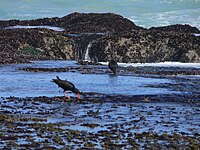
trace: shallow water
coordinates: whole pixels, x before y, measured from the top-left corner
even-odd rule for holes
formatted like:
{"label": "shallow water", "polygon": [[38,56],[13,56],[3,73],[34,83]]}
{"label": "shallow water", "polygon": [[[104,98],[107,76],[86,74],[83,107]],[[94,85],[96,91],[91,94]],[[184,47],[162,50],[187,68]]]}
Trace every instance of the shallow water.
{"label": "shallow water", "polygon": [[[4,65],[0,65],[0,97],[7,97],[11,96],[20,97],[25,97],[48,96],[56,96],[63,95],[62,89],[58,88],[56,84],[49,82],[56,76],[60,76],[60,78],[68,80],[75,84],[78,89],[83,92],[96,92],[104,94],[110,94],[133,95],[148,95],[173,93],[177,93],[176,91],[172,91],[168,89],[164,88],[159,88],[143,87],[146,85],[154,85],[166,83],[174,83],[170,79],[149,78],[130,76],[114,76],[110,74],[81,74],[77,72],[27,72],[18,69],[25,67],[58,68],[58,67],[77,66],[76,61],[35,61],[30,64],[20,64]],[[103,69],[107,69],[106,65]],[[97,66],[90,66],[93,67],[99,67]],[[73,95],[71,92],[69,95]]]}
{"label": "shallow water", "polygon": [[[159,134],[167,132],[168,133],[179,132],[184,132],[188,134],[200,133],[199,120],[200,122],[199,112],[199,108],[193,106],[175,103],[144,103],[140,104],[126,103],[127,104],[121,103],[115,103],[117,104],[109,103],[104,103],[103,105],[95,104],[89,105],[88,103],[86,108],[82,107],[78,105],[68,106],[69,111],[75,109],[73,118],[75,116],[74,123],[69,124],[62,129],[76,129],[80,131],[84,130],[88,132],[96,132],[104,130],[109,130],[106,128],[110,125],[119,125],[125,123],[124,129],[128,130],[132,130],[132,133],[139,133],[151,131],[155,132]],[[93,128],[83,126],[84,123],[95,123],[100,125]],[[90,112],[95,112],[99,110],[98,117],[91,115],[90,116]],[[62,122],[68,122],[69,118],[67,117],[61,121]],[[52,120],[56,121],[52,118],[47,121],[52,123]],[[88,116],[83,118],[80,117],[86,115],[84,116]],[[136,128],[137,125],[141,128]],[[191,132],[190,129],[195,129]],[[196,120],[196,122],[193,121]]]}

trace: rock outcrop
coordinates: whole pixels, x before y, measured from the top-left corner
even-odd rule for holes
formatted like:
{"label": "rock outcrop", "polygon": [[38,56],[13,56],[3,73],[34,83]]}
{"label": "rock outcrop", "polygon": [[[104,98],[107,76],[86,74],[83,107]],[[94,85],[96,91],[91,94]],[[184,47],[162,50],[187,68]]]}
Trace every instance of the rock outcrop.
{"label": "rock outcrop", "polygon": [[[192,62],[200,62],[200,36],[196,36],[193,34],[199,34],[200,32],[197,28],[186,25],[173,25],[162,27],[154,27],[147,29],[138,26],[129,20],[119,15],[108,13],[73,13],[60,18],[56,17],[22,21],[18,20],[0,21],[0,63],[15,63],[26,62],[32,60],[61,59],[68,59],[85,60],[86,49],[92,61],[109,61],[110,59],[114,59],[120,62],[156,62],[169,61]],[[60,32],[47,29],[5,29],[5,27],[16,26],[16,25],[29,26],[55,26],[64,28],[65,30]]]}
{"label": "rock outcrop", "polygon": [[73,41],[66,37],[51,30],[45,29],[13,29],[9,30],[0,30],[0,63],[18,63],[27,62],[31,60],[36,60],[55,59],[74,59],[73,48]]}
{"label": "rock outcrop", "polygon": [[98,61],[106,61],[111,59],[115,59],[119,62],[124,62],[126,63],[131,62],[135,63],[138,62],[145,63],[169,61],[192,62],[200,62],[200,37],[197,37],[191,34],[176,32],[166,32],[154,30],[146,30],[146,31],[143,30],[139,31],[134,31],[118,35],[110,35],[94,41],[93,40],[92,45],[90,52],[90,56],[95,57],[93,58],[98,58]]}
{"label": "rock outcrop", "polygon": [[116,32],[120,32],[133,30],[144,29],[141,27],[137,26],[131,21],[119,15],[111,13],[77,13],[77,12],[65,16],[60,18],[56,17],[52,18],[47,18],[31,20],[20,21],[20,20],[0,21],[0,27],[2,28],[10,26],[20,25],[27,26],[53,26],[60,27],[64,28],[66,33],[97,33]]}

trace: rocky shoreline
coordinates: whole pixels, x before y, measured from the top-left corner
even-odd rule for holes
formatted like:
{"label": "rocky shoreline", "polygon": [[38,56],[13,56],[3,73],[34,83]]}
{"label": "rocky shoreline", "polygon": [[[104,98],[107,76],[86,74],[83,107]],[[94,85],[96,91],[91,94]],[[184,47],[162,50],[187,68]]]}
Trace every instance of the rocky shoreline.
{"label": "rocky shoreline", "polygon": [[[200,84],[199,77],[191,75],[200,75],[200,68],[160,67],[121,67],[117,75],[113,75],[107,66],[99,65],[77,65],[74,60],[74,64],[63,65],[64,61],[58,62],[66,67],[61,68],[50,63],[42,68],[40,63],[36,64],[27,64],[32,67],[20,66],[13,68],[10,78],[15,77],[17,78],[13,80],[27,80],[25,74],[34,79],[30,81],[28,87],[34,88],[34,80],[41,78],[45,81],[42,86],[38,86],[39,90],[43,89],[44,84],[51,84],[48,76],[52,73],[59,76],[62,75],[68,79],[70,73],[85,75],[107,76],[113,82],[118,82],[117,78],[126,77],[146,77],[148,81],[154,78],[171,80],[171,82],[156,84],[151,82],[141,85],[145,88],[151,87],[157,90],[164,88],[171,92],[164,94],[142,94],[136,95],[104,94],[96,92],[86,92],[82,91],[81,100],[74,97],[67,99],[63,96],[40,96],[26,97],[24,91],[19,88],[24,97],[0,97],[0,148],[3,149],[199,149],[200,141]],[[22,76],[18,79],[13,72],[22,73]],[[19,84],[16,81],[15,85],[18,89]],[[42,92],[50,92],[48,88]],[[120,85],[126,85],[123,80]],[[36,73],[38,77],[34,78]],[[134,93],[135,87],[132,89]]]}
{"label": "rocky shoreline", "polygon": [[[174,25],[162,27],[154,27],[147,29],[136,25],[129,20],[117,14],[107,13],[100,14],[96,13],[90,13],[86,14],[82,13],[73,13],[61,18],[56,17],[22,21],[16,20],[0,21],[0,64],[19,63],[28,62],[32,60],[84,60],[88,45],[90,44],[89,52],[90,59],[95,62],[102,61],[107,61],[111,59],[114,59],[119,62],[143,62],[141,63],[150,62],[176,61],[183,62],[200,62],[200,37],[193,34],[200,34],[200,32],[197,28],[186,25]],[[55,31],[50,29],[38,28],[33,29],[21,28],[22,29],[9,28],[13,26],[46,26],[59,27],[64,29],[64,31]]]}
{"label": "rocky shoreline", "polygon": [[[97,93],[85,93],[83,99],[81,100],[74,98],[67,100],[63,97],[45,97],[23,98],[10,97],[10,98],[1,99],[0,124],[1,128],[0,133],[0,149],[9,148],[22,149],[26,148],[41,149],[125,149],[179,149],[185,148],[188,149],[198,149],[200,144],[199,137],[200,137],[198,124],[195,120],[199,120],[199,107],[192,103],[179,103],[171,101],[169,102],[155,102],[153,97],[127,97],[98,95]],[[165,100],[161,97],[157,96],[158,101],[160,99]],[[165,97],[169,100],[170,98]]]}

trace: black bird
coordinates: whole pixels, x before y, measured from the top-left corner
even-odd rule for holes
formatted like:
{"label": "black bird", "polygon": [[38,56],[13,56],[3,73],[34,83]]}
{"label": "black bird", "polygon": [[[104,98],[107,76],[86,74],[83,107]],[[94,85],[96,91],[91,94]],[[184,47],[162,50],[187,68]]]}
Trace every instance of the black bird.
{"label": "black bird", "polygon": [[115,60],[111,60],[110,62],[109,60],[108,66],[111,71],[115,74],[117,73],[118,64],[117,63]]}
{"label": "black bird", "polygon": [[58,79],[52,79],[51,83],[52,82],[53,82],[57,84],[59,88],[60,86],[64,91],[64,95],[66,98],[70,98],[70,97],[66,95],[66,91],[72,91],[72,92],[77,94],[78,99],[80,99],[80,94],[81,92],[74,86],[75,85],[70,82],[66,80],[62,80],[57,76],[55,77]]}

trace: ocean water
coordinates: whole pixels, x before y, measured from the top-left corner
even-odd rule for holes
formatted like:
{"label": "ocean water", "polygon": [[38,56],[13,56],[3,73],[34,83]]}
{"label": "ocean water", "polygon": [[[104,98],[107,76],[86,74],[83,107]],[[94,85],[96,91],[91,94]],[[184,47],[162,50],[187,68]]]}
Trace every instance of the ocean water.
{"label": "ocean water", "polygon": [[154,1],[146,0],[6,0],[0,0],[0,20],[17,19],[22,19],[20,20],[28,19],[32,19],[48,17],[61,17],[74,12],[83,12],[87,13],[92,12],[99,12],[103,13],[108,12],[120,14],[125,17],[130,19],[136,24],[148,28],[154,26],[161,26],[175,24],[189,24],[196,27],[200,29],[200,0],[152,0]]}

